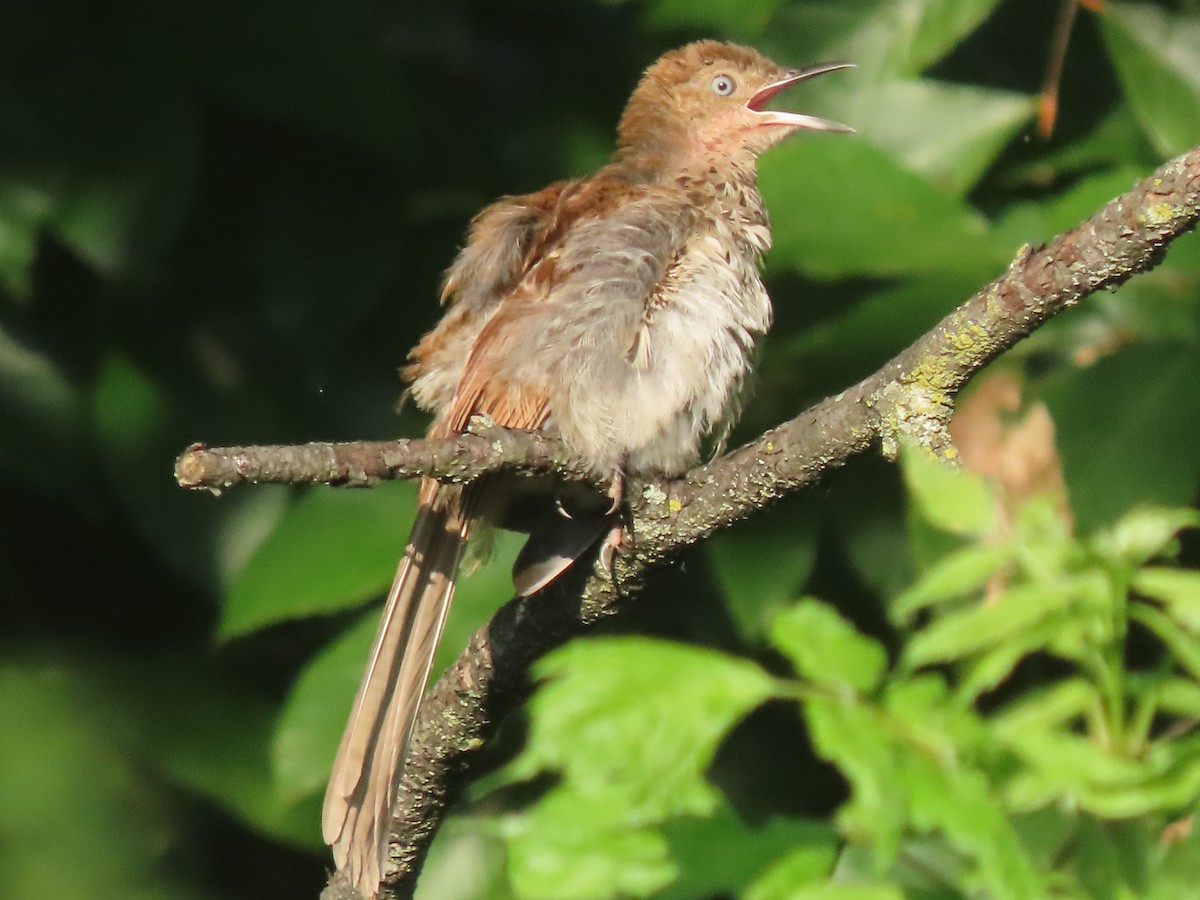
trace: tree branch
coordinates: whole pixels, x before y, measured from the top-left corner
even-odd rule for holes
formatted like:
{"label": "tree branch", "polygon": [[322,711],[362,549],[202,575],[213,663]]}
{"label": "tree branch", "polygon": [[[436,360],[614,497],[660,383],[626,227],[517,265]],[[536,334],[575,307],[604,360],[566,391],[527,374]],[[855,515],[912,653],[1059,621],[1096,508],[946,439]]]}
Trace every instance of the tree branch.
{"label": "tree branch", "polygon": [[[1115,286],[1158,263],[1170,242],[1195,226],[1200,216],[1200,147],[1165,165],[1081,224],[1039,248],[1023,247],[1005,273],[943,319],[936,326],[874,374],[752,442],[674,480],[640,485],[629,493],[631,534],[615,560],[615,583],[606,571],[576,571],[536,597],[513,599],[474,635],[467,649],[437,683],[422,707],[399,789],[390,852],[390,883],[381,896],[394,898],[410,894],[426,850],[467,767],[505,713],[520,702],[531,662],[599,619],[617,613],[633,597],[648,568],[811,483],[877,442],[892,456],[902,440],[913,441],[946,460],[955,457],[947,429],[956,394],[984,365],[1060,312],[1101,288]],[[497,467],[578,477],[582,472],[558,443],[544,436],[487,434],[440,442],[424,441],[202,451],[192,448],[177,463],[181,485],[221,488],[245,479],[369,483],[380,478],[426,475],[461,481]],[[350,897],[336,875],[324,897]]]}
{"label": "tree branch", "polygon": [[521,432],[500,428],[481,416],[473,419],[468,433],[452,439],[399,439],[390,441],[316,442],[300,445],[266,445],[212,449],[202,444],[193,444],[176,459],[175,476],[180,487],[218,491],[243,483],[320,483],[339,486],[368,487],[382,480],[432,477],[451,482],[467,482],[487,472],[503,470],[528,476],[550,474],[573,480],[592,481],[589,469],[556,438],[540,432]]}

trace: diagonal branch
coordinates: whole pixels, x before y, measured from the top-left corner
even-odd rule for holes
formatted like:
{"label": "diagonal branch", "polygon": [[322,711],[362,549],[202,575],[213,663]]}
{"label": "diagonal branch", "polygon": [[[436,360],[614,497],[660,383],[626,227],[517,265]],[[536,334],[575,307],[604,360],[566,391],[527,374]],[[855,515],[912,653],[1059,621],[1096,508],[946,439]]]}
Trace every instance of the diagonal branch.
{"label": "diagonal branch", "polygon": [[[1171,241],[1195,227],[1200,216],[1200,147],[1166,164],[1078,226],[1039,248],[1023,248],[1006,271],[873,375],[746,445],[675,480],[641,485],[630,493],[631,535],[615,562],[616,585],[606,571],[575,572],[535,598],[510,600],[479,632],[423,704],[398,793],[392,837],[390,881],[382,897],[410,895],[427,847],[472,759],[505,713],[521,701],[528,666],[545,652],[631,602],[646,571],[693,544],[812,483],[878,441],[889,456],[907,439],[948,460],[954,456],[947,429],[957,391],[991,360],[1058,313],[1099,289],[1115,286],[1158,263]],[[414,441],[379,444],[309,445],[315,463],[307,469],[294,463],[306,448],[249,448],[203,451],[192,448],[178,462],[177,473],[185,486],[219,488],[243,480],[291,480],[366,483],[379,478],[430,475],[456,481],[499,467],[577,477],[582,473],[556,441],[537,435],[498,435],[494,430],[446,442]],[[354,896],[335,874],[324,896],[333,900]],[[283,466],[281,454],[291,453],[293,462]]]}

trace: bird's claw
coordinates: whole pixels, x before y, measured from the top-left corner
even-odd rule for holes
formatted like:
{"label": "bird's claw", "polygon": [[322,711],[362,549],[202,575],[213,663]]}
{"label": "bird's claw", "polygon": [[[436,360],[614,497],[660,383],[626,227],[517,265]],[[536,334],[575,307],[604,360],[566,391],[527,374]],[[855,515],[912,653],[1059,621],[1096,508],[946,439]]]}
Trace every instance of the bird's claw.
{"label": "bird's claw", "polygon": [[608,574],[615,586],[616,583],[615,560],[615,550],[623,544],[623,526],[619,522],[609,530],[602,543],[599,554],[599,560],[602,567]]}
{"label": "bird's claw", "polygon": [[624,476],[622,471],[618,468],[614,473],[610,484],[606,492],[611,501],[610,507],[607,511],[606,515],[611,516],[616,514],[620,509],[624,494]]}

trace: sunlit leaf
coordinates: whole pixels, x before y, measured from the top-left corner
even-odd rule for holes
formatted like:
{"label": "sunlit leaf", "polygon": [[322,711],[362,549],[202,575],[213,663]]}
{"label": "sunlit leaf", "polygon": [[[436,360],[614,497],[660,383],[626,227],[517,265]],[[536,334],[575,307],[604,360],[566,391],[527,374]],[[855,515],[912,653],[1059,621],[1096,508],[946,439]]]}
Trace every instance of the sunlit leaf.
{"label": "sunlit leaf", "polygon": [[1094,686],[1081,678],[1070,678],[1047,687],[1028,692],[1015,702],[1005,707],[993,720],[995,733],[999,735],[1016,735],[1056,727],[1079,718],[1100,702]]}
{"label": "sunlit leaf", "polygon": [[1102,31],[1126,95],[1140,123],[1162,154],[1173,155],[1193,146],[1200,138],[1200,14],[1174,13],[1150,4],[1113,3],[1106,5]]}
{"label": "sunlit leaf", "polygon": [[834,763],[850,783],[852,790],[851,800],[838,811],[839,825],[853,836],[870,842],[876,866],[881,868],[893,859],[907,818],[907,798],[899,776],[900,763],[894,750],[888,726],[868,708],[856,702],[836,700],[817,696],[804,702],[804,713],[810,729],[814,747],[821,756]]}
{"label": "sunlit leaf", "polygon": [[941,530],[952,534],[980,536],[992,533],[996,527],[996,510],[985,480],[966,471],[948,466],[916,448],[911,448],[901,455],[906,484],[917,512],[923,520]]}
{"label": "sunlit leaf", "polygon": [[295,799],[324,792],[333,761],[378,625],[378,615],[371,609],[355,625],[311,660],[299,674],[281,709],[271,745],[271,754],[274,774],[283,796]]}
{"label": "sunlit leaf", "polygon": [[[328,644],[300,670],[282,707],[271,747],[273,769],[283,796],[296,799],[322,792],[359,682],[366,667],[370,648],[380,622],[380,609],[371,607],[341,636]],[[495,553],[483,564],[460,575],[455,596],[430,674],[431,684],[462,653],[471,634],[485,623],[493,611],[511,596],[510,563],[520,541],[508,534],[500,536]]]}
{"label": "sunlit leaf", "polygon": [[1116,559],[1134,565],[1140,565],[1161,555],[1169,549],[1176,536],[1182,529],[1200,527],[1200,511],[1189,509],[1172,509],[1141,507],[1122,517],[1117,523],[1094,536],[1093,544],[1098,552],[1111,559]]}
{"label": "sunlit leaf", "polygon": [[[1008,636],[1006,640],[987,649],[969,661],[961,676],[956,692],[958,696],[974,700],[982,693],[995,689],[1011,675],[1019,663],[1028,656],[1051,645],[1058,654],[1073,657],[1075,653],[1064,654],[1063,645],[1072,630],[1077,632],[1082,630],[1080,623],[1066,615],[1052,615],[1036,625]],[[1086,641],[1089,648],[1092,642]]]}
{"label": "sunlit leaf", "polygon": [[905,619],[922,609],[980,591],[987,583],[1013,556],[1012,548],[1006,545],[972,544],[953,552],[934,563],[913,585],[889,604],[892,614],[899,619]]}
{"label": "sunlit leaf", "polygon": [[[993,242],[981,217],[967,206],[864,141],[835,135],[791,141],[764,157],[761,166],[762,192],[770,207],[776,243],[770,258],[772,266],[786,265],[816,277],[843,277],[853,275],[891,276],[935,271],[994,273],[1012,249]],[[863,241],[864,222],[888,236],[884,241]],[[945,253],[948,246],[956,248],[953,254]]]}
{"label": "sunlit leaf", "polygon": [[863,139],[883,148],[908,168],[928,178],[935,186],[962,197],[978,180],[1025,121],[1033,114],[1033,101],[1026,96],[974,87],[946,84],[929,80],[893,81],[860,91],[842,90],[838,97],[845,97],[843,118],[860,123]]}
{"label": "sunlit leaf", "polygon": [[342,491],[319,489],[306,493],[281,520],[247,564],[230,591],[223,608],[220,635],[225,638],[235,637],[281,621],[348,608],[386,590],[400,557],[413,513],[412,489],[397,485],[381,485],[369,491]]}
{"label": "sunlit leaf", "polygon": [[906,647],[903,658],[908,666],[915,667],[957,659],[982,651],[1021,634],[1074,603],[1101,601],[1107,596],[1107,583],[1098,577],[1083,576],[1050,584],[1031,583],[1012,588],[992,603],[979,603],[940,617],[912,638]]}
{"label": "sunlit leaf", "polygon": [[508,847],[509,877],[518,897],[524,900],[585,900],[605,896],[645,897],[666,886],[679,871],[669,857],[666,840],[657,829],[629,813],[618,795],[599,792],[578,792],[562,787],[553,789],[525,814],[506,821],[504,831]]}
{"label": "sunlit leaf", "polygon": [[1147,567],[1138,570],[1133,577],[1133,589],[1144,595],[1163,602],[1167,606],[1169,615],[1191,632],[1200,634],[1200,571],[1159,567]]}
{"label": "sunlit leaf", "polygon": [[771,632],[771,641],[786,653],[800,674],[819,683],[843,683],[858,691],[870,691],[877,685],[887,664],[887,655],[882,646],[861,634],[829,606],[816,600],[803,600],[777,618]]}
{"label": "sunlit leaf", "polygon": [[710,651],[661,641],[627,638],[575,642],[550,654],[537,666],[537,674],[546,681],[529,704],[532,717],[529,743],[519,762],[518,771],[563,770],[569,787],[581,793],[602,793],[629,803],[629,816],[642,821],[665,815],[670,809],[704,814],[712,809],[712,790],[702,777],[722,736],[736,721],[774,693],[771,679],[754,664]]}
{"label": "sunlit leaf", "polygon": [[1200,681],[1200,638],[1184,630],[1173,620],[1158,610],[1146,604],[1131,604],[1129,611],[1130,618],[1142,624],[1152,632],[1163,642],[1179,664],[1194,678]]}
{"label": "sunlit leaf", "polygon": [[817,42],[824,52],[856,61],[871,80],[889,77],[914,77],[945,55],[978,26],[998,4],[999,0],[915,0],[899,3],[882,0],[857,0],[835,4],[806,2],[791,4],[780,13],[779,25],[795,27],[798,33]]}
{"label": "sunlit leaf", "polygon": [[984,774],[965,764],[940,765],[927,757],[913,753],[905,756],[901,772],[911,802],[914,825],[921,830],[938,829],[952,845],[976,861],[980,879],[994,896],[1035,897],[1042,893],[1040,881],[1015,832],[999,797],[995,795]]}
{"label": "sunlit leaf", "polygon": [[560,773],[561,781],[529,810],[511,821],[507,830],[515,882],[524,896],[569,898],[624,894],[643,895],[666,884],[678,871],[668,858],[666,841],[655,826],[673,815],[711,816],[717,809],[717,795],[704,777],[718,743],[732,724],[772,694],[772,680],[754,664],[705,650],[660,641],[626,638],[574,642],[552,653],[537,665],[537,674],[546,680],[529,704],[531,719],[529,741],[511,771],[520,778],[544,771]]}

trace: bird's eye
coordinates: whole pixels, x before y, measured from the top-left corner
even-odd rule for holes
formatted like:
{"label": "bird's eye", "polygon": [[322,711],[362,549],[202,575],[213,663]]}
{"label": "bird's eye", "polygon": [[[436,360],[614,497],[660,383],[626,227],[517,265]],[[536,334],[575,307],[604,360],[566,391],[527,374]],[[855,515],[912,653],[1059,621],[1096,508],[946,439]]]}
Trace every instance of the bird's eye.
{"label": "bird's eye", "polygon": [[736,84],[733,78],[727,75],[719,74],[712,79],[711,86],[714,93],[720,96],[728,96],[732,94],[736,88]]}

